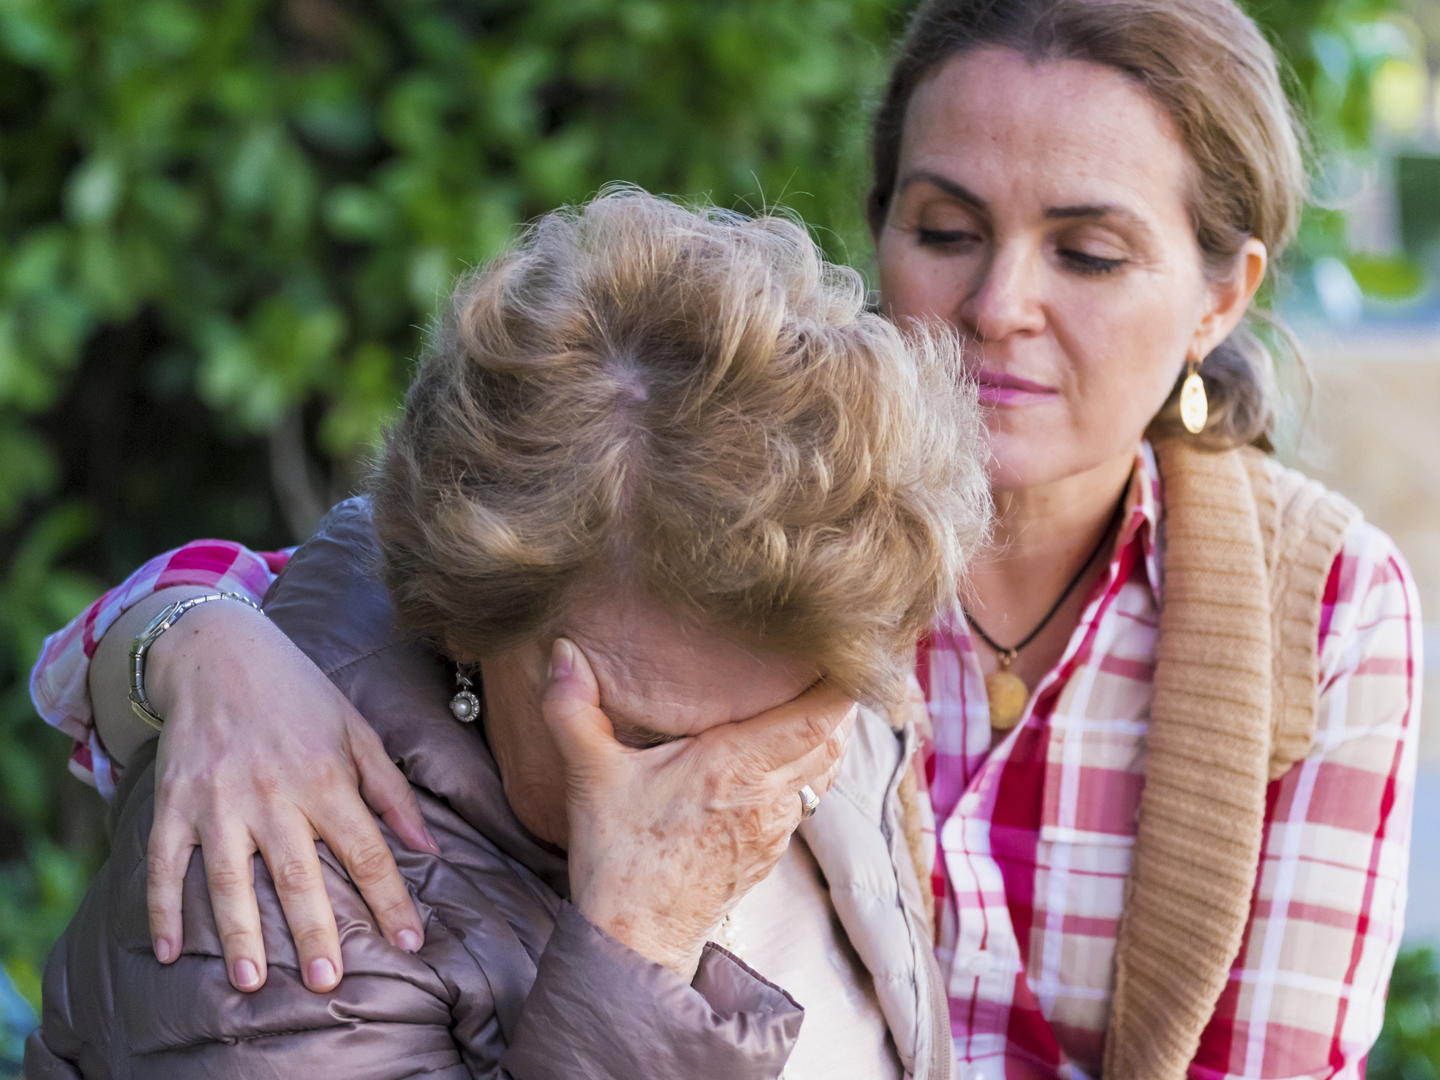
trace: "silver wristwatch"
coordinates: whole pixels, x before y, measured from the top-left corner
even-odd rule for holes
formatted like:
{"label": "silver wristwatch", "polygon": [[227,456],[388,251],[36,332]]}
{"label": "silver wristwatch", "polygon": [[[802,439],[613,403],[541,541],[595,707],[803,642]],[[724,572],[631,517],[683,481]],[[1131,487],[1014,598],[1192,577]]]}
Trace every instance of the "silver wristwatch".
{"label": "silver wristwatch", "polygon": [[130,650],[130,688],[128,697],[135,714],[157,731],[163,729],[164,721],[150,706],[144,690],[144,677],[148,651],[157,639],[191,609],[214,600],[227,599],[239,601],[261,612],[260,606],[244,595],[233,592],[217,592],[201,595],[173,603],[162,609],[141,633],[136,636]]}

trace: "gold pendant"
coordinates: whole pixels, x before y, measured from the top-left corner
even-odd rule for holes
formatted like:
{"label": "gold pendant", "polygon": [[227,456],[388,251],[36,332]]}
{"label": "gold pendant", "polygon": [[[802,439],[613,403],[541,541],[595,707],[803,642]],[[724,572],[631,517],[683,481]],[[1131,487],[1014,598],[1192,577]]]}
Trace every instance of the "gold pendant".
{"label": "gold pendant", "polygon": [[989,709],[991,728],[1000,731],[1008,731],[1015,727],[1023,714],[1029,695],[1029,688],[1022,679],[1007,669],[1014,658],[1013,651],[998,655],[999,668],[984,679]]}
{"label": "gold pendant", "polygon": [[1208,402],[1203,382],[1196,368],[1192,367],[1182,386],[1180,398],[1180,412],[1182,421],[1187,431],[1193,434],[1199,434],[1204,430],[1208,417]]}

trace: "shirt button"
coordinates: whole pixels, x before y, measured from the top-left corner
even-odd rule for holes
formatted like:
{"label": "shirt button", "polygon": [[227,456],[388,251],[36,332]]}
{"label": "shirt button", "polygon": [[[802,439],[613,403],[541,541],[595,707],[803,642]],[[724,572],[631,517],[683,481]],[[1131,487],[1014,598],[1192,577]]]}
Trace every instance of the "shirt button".
{"label": "shirt button", "polygon": [[965,817],[973,816],[978,810],[980,805],[980,797],[978,793],[972,792],[962,797],[959,801],[957,809],[960,814]]}
{"label": "shirt button", "polygon": [[993,963],[991,955],[982,951],[974,954],[965,959],[963,966],[966,973],[974,977],[981,977],[985,975],[991,970]]}

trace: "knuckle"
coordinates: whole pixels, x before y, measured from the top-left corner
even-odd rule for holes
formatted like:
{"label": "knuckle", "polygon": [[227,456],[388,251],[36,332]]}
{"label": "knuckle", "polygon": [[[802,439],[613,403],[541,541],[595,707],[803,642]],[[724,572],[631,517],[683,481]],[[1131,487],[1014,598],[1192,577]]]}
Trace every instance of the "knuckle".
{"label": "knuckle", "polygon": [[305,891],[318,880],[318,875],[309,860],[298,857],[287,857],[277,861],[271,869],[271,875],[277,890],[283,894],[290,894]]}
{"label": "knuckle", "polygon": [[320,791],[353,790],[356,786],[356,781],[347,768],[342,766],[336,757],[329,755],[323,755],[308,763],[306,768],[307,778],[307,786],[312,786]]}
{"label": "knuckle", "polygon": [[802,726],[802,733],[808,742],[818,745],[827,742],[834,728],[832,720],[828,714],[821,712],[809,712],[803,717]]}
{"label": "knuckle", "polygon": [[325,927],[318,925],[297,928],[292,926],[296,946],[301,955],[311,957],[328,954],[330,943],[330,935]]}
{"label": "knuckle", "polygon": [[774,815],[761,806],[755,805],[744,809],[737,815],[734,828],[737,840],[745,847],[751,848],[764,846],[772,833],[771,821]]}
{"label": "knuckle", "polygon": [[408,893],[402,896],[398,896],[390,900],[371,905],[373,911],[382,924],[395,924],[409,922],[413,908]]}
{"label": "knuckle", "polygon": [[225,956],[250,956],[254,953],[255,937],[248,929],[237,927],[220,928],[218,936]]}
{"label": "knuckle", "polygon": [[207,868],[206,873],[207,886],[212,895],[227,897],[243,893],[254,886],[248,865],[243,869],[238,865],[226,862]]}
{"label": "knuckle", "polygon": [[275,772],[268,770],[256,772],[250,779],[250,786],[255,796],[263,803],[272,803],[282,799],[285,786],[281,777]]}
{"label": "knuckle", "polygon": [[378,882],[387,878],[394,867],[394,858],[389,848],[382,843],[364,844],[352,852],[346,861],[351,878],[358,884],[369,884]]}
{"label": "knuckle", "polygon": [[153,855],[147,859],[146,879],[148,888],[152,893],[169,887],[184,875],[177,873],[170,860],[157,855]]}

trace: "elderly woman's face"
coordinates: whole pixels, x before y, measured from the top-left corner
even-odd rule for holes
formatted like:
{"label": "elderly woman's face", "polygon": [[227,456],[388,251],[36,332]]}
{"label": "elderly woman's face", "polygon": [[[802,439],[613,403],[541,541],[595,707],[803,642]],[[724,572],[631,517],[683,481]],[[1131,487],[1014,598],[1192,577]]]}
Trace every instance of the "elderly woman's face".
{"label": "elderly woman's face", "polygon": [[[598,684],[601,708],[612,722],[617,741],[638,748],[696,734],[722,724],[747,719],[799,697],[820,678],[814,663],[750,650],[719,634],[679,620],[661,605],[637,590],[621,588],[572,604],[558,631],[583,651]],[[507,796],[519,819],[537,836],[563,846],[567,840],[564,762],[538,711],[548,678],[552,641],[547,638],[481,664],[487,705],[486,731],[503,777]]]}
{"label": "elderly woman's face", "polygon": [[1165,401],[1189,352],[1202,357],[1238,322],[1245,304],[1216,313],[1228,298],[1207,282],[1184,195],[1191,165],[1169,119],[1141,89],[1115,70],[1083,62],[1032,63],[1014,50],[988,49],[950,59],[917,89],[908,107],[895,190],[877,242],[882,297],[893,318],[936,316],[951,321],[973,342],[969,365],[989,410],[993,484],[1004,489],[1061,480],[1133,452],[1147,424]]}

